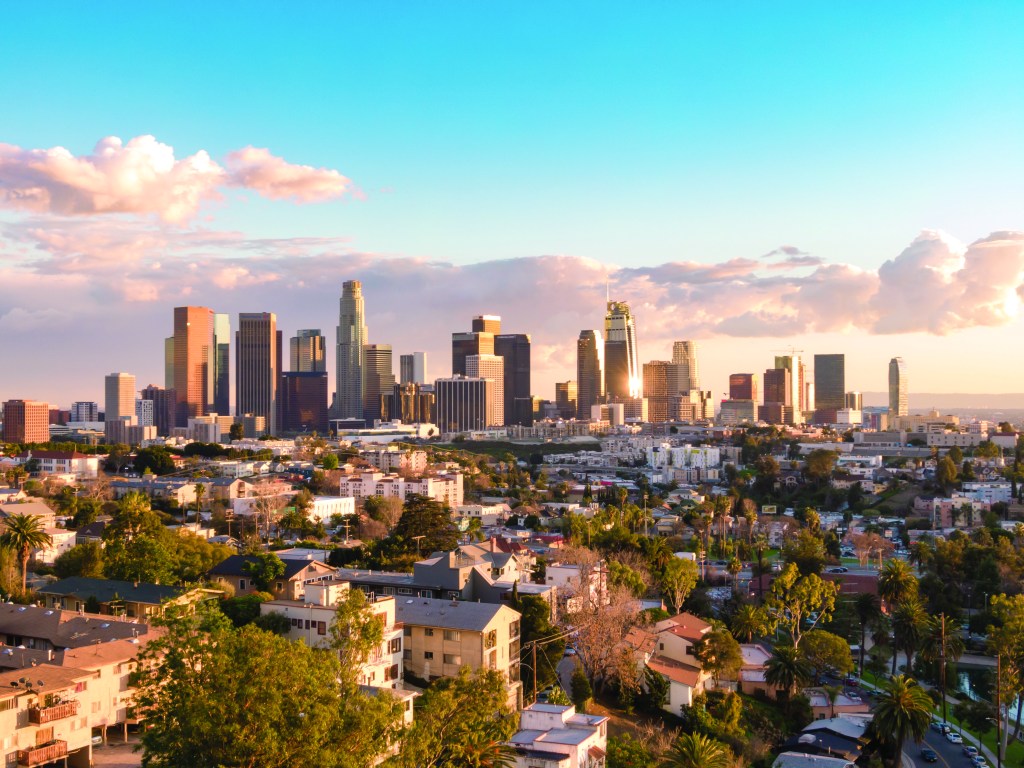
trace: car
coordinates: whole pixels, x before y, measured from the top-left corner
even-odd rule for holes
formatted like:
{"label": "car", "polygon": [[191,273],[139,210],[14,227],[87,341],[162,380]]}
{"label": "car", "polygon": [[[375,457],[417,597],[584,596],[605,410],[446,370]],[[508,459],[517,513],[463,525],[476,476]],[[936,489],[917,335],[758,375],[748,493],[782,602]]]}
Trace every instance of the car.
{"label": "car", "polygon": [[971,745],[964,745],[962,750],[964,755],[970,758],[974,757],[978,754],[978,750],[975,746]]}
{"label": "car", "polygon": [[929,748],[923,748],[920,753],[921,758],[926,762],[930,763],[934,763],[938,761],[938,757],[937,753],[933,750]]}
{"label": "car", "polygon": [[950,743],[955,744],[962,744],[963,740],[961,735],[958,732],[951,731],[946,734],[946,738]]}
{"label": "car", "polygon": [[979,768],[986,768],[987,764],[986,759],[983,755],[978,754],[971,757],[970,760],[973,765]]}
{"label": "car", "polygon": [[848,568],[840,566],[836,567],[830,568],[828,572],[838,574],[843,574],[848,572]]}
{"label": "car", "polygon": [[853,688],[859,687],[859,681],[856,677],[848,676],[844,679],[844,684],[849,687],[855,687]]}
{"label": "car", "polygon": [[952,730],[951,726],[947,723],[943,722],[940,727],[940,732],[945,735],[951,732]]}
{"label": "car", "polygon": [[860,695],[854,692],[850,692],[845,694],[848,699],[853,702],[857,703],[861,703],[862,699]]}
{"label": "car", "polygon": [[942,732],[942,728],[944,724],[942,724],[938,721],[933,720],[930,724],[930,728],[934,731],[938,732]]}
{"label": "car", "polygon": [[578,653],[574,647],[567,645],[564,651],[564,657],[570,657],[574,656]]}

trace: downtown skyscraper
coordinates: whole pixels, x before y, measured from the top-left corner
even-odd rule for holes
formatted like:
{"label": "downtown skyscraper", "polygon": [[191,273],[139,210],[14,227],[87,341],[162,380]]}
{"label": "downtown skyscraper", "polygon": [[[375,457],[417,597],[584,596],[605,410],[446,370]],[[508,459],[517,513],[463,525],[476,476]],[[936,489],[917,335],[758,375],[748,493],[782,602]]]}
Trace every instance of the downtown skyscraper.
{"label": "downtown skyscraper", "polygon": [[590,419],[592,406],[603,403],[605,399],[604,352],[605,347],[601,332],[597,330],[582,330],[577,341],[577,418],[582,420]]}
{"label": "downtown skyscraper", "polygon": [[673,342],[673,364],[677,367],[675,373],[677,392],[683,394],[700,389],[699,373],[697,357],[697,341],[682,340]]}
{"label": "downtown skyscraper", "polygon": [[290,372],[326,372],[325,340],[319,329],[303,329],[297,331],[295,336],[291,337],[289,342]]}
{"label": "downtown skyscraper", "polygon": [[236,336],[236,418],[240,419],[245,416],[264,417],[267,432],[275,434],[278,424],[278,393],[282,368],[282,333],[277,330],[275,313],[240,313],[239,326]]}
{"label": "downtown skyscraper", "polygon": [[184,427],[188,425],[188,419],[206,415],[213,411],[216,374],[215,316],[213,311],[206,307],[185,306],[173,308],[174,332],[166,347],[171,365],[170,375],[165,378],[172,381],[176,399],[175,426]]}
{"label": "downtown skyscraper", "polygon": [[902,357],[895,357],[890,360],[888,369],[889,417],[909,416],[908,399],[908,387],[906,365]]}
{"label": "downtown skyscraper", "polygon": [[365,308],[360,281],[345,281],[339,304],[339,323],[337,327],[336,356],[336,392],[332,410],[334,419],[363,419],[363,388],[364,347],[368,341],[368,334],[365,322]]}
{"label": "downtown skyscraper", "polygon": [[605,393],[611,401],[641,397],[642,384],[641,369],[639,364],[635,322],[627,302],[608,301],[605,319],[604,346],[604,359]]}

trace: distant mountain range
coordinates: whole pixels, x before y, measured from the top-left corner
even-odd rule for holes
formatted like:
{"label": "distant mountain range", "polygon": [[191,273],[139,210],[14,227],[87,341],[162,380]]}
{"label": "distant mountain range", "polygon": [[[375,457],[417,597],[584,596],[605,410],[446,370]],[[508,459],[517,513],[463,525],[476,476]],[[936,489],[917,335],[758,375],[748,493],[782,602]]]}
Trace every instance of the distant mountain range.
{"label": "distant mountain range", "polygon": [[[943,412],[951,412],[967,410],[992,411],[1024,411],[1024,393],[977,394],[973,393],[926,393],[910,392],[909,397],[909,407],[912,412],[926,412],[934,408]],[[884,406],[888,404],[888,392],[863,392],[864,406]]]}

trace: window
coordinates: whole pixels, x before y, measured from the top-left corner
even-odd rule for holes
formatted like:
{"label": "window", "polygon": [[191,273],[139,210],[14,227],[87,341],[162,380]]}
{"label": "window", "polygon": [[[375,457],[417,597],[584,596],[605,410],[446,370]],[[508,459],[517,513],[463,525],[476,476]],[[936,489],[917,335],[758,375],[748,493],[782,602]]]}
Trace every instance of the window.
{"label": "window", "polygon": [[412,595],[414,591],[409,588],[404,587],[397,588],[397,595]]}
{"label": "window", "polygon": [[460,597],[460,593],[456,591],[448,591],[447,595],[449,599],[456,600]]}
{"label": "window", "polygon": [[403,636],[406,637],[411,637],[412,635],[412,627],[410,626],[407,626],[403,627]]}
{"label": "window", "polygon": [[424,635],[430,637],[434,636],[434,629],[430,627],[426,627],[425,629],[424,627]]}
{"label": "window", "polygon": [[444,630],[444,639],[447,641],[456,641],[456,642],[461,640],[461,633],[456,630]]}
{"label": "window", "polygon": [[316,621],[317,629],[317,633],[322,636],[326,635],[327,627],[325,621]]}
{"label": "window", "polygon": [[280,592],[283,591],[284,587],[283,582],[278,581],[277,583],[276,581],[276,591]]}
{"label": "window", "polygon": [[239,590],[243,592],[246,588],[246,580],[244,579],[239,579]]}
{"label": "window", "polygon": [[461,665],[462,661],[461,659],[461,655],[451,654],[444,654],[444,663],[454,665]]}
{"label": "window", "polygon": [[424,653],[424,659],[427,660],[432,660],[433,658],[433,652],[427,651],[425,652]]}
{"label": "window", "polygon": [[75,691],[77,693],[87,690],[87,681],[81,681],[77,683],[76,682]]}
{"label": "window", "polygon": [[412,652],[410,649],[407,649],[403,650],[403,659],[407,661],[411,660],[412,658]]}
{"label": "window", "polygon": [[520,636],[521,628],[521,623],[518,619],[509,625],[509,632],[510,638],[516,638]]}
{"label": "window", "polygon": [[389,652],[393,654],[399,652],[402,648],[402,643],[400,638],[393,638],[390,642]]}

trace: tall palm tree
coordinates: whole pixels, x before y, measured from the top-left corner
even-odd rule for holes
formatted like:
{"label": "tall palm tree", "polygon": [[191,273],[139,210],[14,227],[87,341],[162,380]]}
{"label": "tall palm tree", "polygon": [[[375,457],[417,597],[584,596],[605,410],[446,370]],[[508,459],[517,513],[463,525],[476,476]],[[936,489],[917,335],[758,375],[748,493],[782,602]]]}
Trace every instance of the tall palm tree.
{"label": "tall palm tree", "polygon": [[905,560],[891,559],[885,563],[880,572],[878,582],[878,593],[880,598],[885,601],[886,605],[890,608],[905,599],[917,594],[918,581],[911,567]]}
{"label": "tall palm tree", "polygon": [[897,651],[903,651],[906,656],[906,669],[909,673],[912,669],[912,663],[914,654],[922,645],[930,627],[930,618],[921,600],[916,595],[905,599],[897,604],[892,614],[892,623],[894,643],[894,650],[891,674],[895,675],[896,667]]}
{"label": "tall palm tree", "polygon": [[930,618],[926,640],[920,650],[920,654],[926,661],[940,665],[939,672],[940,691],[942,695],[942,720],[946,722],[946,664],[957,661],[963,653],[965,648],[963,640],[955,626],[951,626],[945,614]]}
{"label": "tall palm tree", "polygon": [[911,736],[918,744],[922,741],[931,718],[931,701],[926,692],[919,686],[915,680],[904,675],[900,675],[895,677],[885,685],[879,697],[870,726],[870,730],[874,738],[891,752],[891,765],[896,768],[901,764],[902,744]]}
{"label": "tall palm tree", "polygon": [[765,665],[765,681],[779,691],[785,691],[787,696],[791,696],[800,688],[811,681],[813,673],[809,664],[796,647],[789,645],[776,645]]}
{"label": "tall palm tree", "polygon": [[742,642],[752,642],[754,637],[765,633],[767,626],[767,616],[763,610],[750,604],[743,604],[737,611],[731,620],[731,631],[735,638]]}
{"label": "tall palm tree", "polygon": [[682,734],[676,740],[662,759],[660,764],[661,768],[728,768],[731,762],[731,756],[728,750],[723,744],[712,738],[699,734]]}
{"label": "tall palm tree", "polygon": [[7,518],[4,522],[5,528],[4,532],[0,537],[0,545],[13,550],[20,559],[22,580],[22,593],[27,592],[27,566],[33,550],[47,546],[52,543],[52,537],[46,533],[41,517],[35,515],[15,514]]}
{"label": "tall palm tree", "polygon": [[881,618],[881,605],[877,595],[869,593],[862,593],[855,599],[855,609],[860,625],[860,636],[859,669],[863,674],[866,635],[868,628]]}

